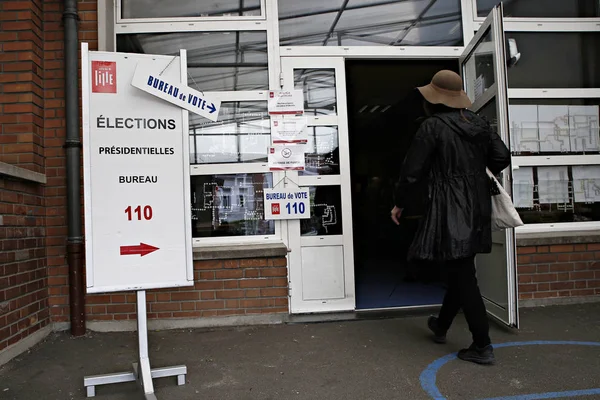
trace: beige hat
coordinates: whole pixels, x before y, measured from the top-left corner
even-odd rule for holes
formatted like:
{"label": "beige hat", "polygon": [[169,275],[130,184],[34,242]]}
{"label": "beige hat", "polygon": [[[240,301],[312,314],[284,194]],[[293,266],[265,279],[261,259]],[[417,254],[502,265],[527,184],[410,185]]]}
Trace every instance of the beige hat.
{"label": "beige hat", "polygon": [[428,102],[435,104],[443,104],[451,108],[463,109],[471,107],[472,103],[463,89],[463,82],[461,77],[455,72],[448,70],[442,70],[437,73],[433,77],[430,84],[417,88]]}

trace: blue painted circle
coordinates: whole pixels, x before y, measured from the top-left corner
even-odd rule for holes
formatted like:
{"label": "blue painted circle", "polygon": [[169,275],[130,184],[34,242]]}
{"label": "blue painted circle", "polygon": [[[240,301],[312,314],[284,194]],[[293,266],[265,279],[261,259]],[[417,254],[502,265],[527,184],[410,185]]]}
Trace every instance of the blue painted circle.
{"label": "blue painted circle", "polygon": [[[424,391],[435,400],[447,400],[441,393],[437,387],[436,383],[437,373],[444,365],[453,360],[457,359],[457,353],[452,353],[436,360],[429,365],[422,373],[420,376],[421,385]],[[523,346],[540,345],[567,345],[590,346],[600,347],[600,342],[561,341],[530,341],[528,342],[511,342],[498,344],[494,344],[494,349],[509,347]]]}

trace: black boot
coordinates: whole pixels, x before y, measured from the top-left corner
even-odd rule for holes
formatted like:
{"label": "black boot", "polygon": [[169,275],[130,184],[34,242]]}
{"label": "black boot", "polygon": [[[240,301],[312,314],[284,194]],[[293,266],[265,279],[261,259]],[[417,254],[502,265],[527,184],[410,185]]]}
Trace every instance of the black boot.
{"label": "black boot", "polygon": [[439,329],[438,322],[438,318],[434,316],[430,316],[428,320],[428,327],[433,333],[434,334],[433,341],[440,344],[444,344],[447,341],[445,332],[443,332]]}
{"label": "black boot", "polygon": [[458,352],[458,358],[462,360],[484,365],[490,365],[495,364],[495,358],[492,345],[488,345],[482,348],[477,347],[474,342],[468,349],[463,349]]}

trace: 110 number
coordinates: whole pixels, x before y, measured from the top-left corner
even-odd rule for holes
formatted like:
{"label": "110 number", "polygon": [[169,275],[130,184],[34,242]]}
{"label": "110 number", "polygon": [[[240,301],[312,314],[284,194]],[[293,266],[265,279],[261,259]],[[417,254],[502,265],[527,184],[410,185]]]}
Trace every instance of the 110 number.
{"label": "110 number", "polygon": [[294,202],[292,206],[292,203],[288,203],[286,206],[288,214],[292,214],[292,208],[294,212],[294,214],[299,214],[297,213],[304,214],[305,212],[305,204],[303,203],[299,203],[299,204]]}
{"label": "110 number", "polygon": [[131,206],[129,206],[125,209],[125,213],[126,213],[129,221],[130,221],[136,216],[133,214],[137,214],[137,220],[142,220],[142,216],[145,220],[151,220],[153,215],[153,211],[151,206],[147,205],[143,207],[143,211],[141,206],[137,206],[133,211]]}

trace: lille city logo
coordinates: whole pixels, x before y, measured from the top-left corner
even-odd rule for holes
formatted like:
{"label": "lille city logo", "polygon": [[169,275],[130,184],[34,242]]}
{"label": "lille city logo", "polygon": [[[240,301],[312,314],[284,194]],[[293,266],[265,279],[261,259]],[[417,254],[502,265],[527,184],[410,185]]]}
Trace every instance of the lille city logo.
{"label": "lille city logo", "polygon": [[280,203],[273,203],[271,206],[271,210],[273,215],[279,215],[280,213]]}
{"label": "lille city logo", "polygon": [[92,93],[117,93],[116,80],[116,62],[106,61],[92,61]]}

